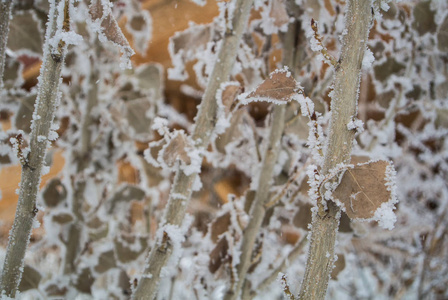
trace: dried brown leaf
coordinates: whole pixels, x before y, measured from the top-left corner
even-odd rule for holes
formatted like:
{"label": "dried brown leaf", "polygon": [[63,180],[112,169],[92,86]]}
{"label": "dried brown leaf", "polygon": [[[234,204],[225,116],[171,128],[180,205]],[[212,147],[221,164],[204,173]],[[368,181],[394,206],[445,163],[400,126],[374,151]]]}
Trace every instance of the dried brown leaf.
{"label": "dried brown leaf", "polygon": [[284,25],[289,23],[289,18],[288,13],[286,9],[284,1],[280,0],[273,0],[271,8],[269,15],[273,20],[274,18],[274,24],[275,26],[280,28]]}
{"label": "dried brown leaf", "polygon": [[221,97],[225,110],[225,114],[227,115],[231,112],[231,108],[237,96],[241,91],[241,86],[237,83],[232,83],[227,85],[226,86],[222,92]]}
{"label": "dried brown leaf", "polygon": [[92,0],[91,7],[90,5],[89,11],[93,21],[100,19],[101,23],[101,34],[109,41],[117,45],[126,56],[128,58],[134,54],[134,53],[122,31],[114,17],[109,7],[103,6],[102,1],[98,0]]}
{"label": "dried brown leaf", "polygon": [[22,277],[19,287],[19,291],[22,292],[32,289],[37,289],[42,278],[42,276],[39,271],[25,264]]}
{"label": "dried brown leaf", "polygon": [[378,161],[357,165],[353,168],[346,170],[339,185],[333,193],[334,198],[343,203],[347,214],[352,219],[369,219],[374,217],[375,211],[384,203],[388,202],[391,198],[391,192],[386,185],[386,174],[387,168],[390,164],[386,161]]}
{"label": "dried brown leaf", "polygon": [[334,265],[334,267],[331,274],[331,278],[334,280],[337,280],[337,276],[340,275],[338,274],[344,270],[346,265],[345,256],[344,254],[337,254],[337,258],[338,257]]}
{"label": "dried brown leaf", "polygon": [[436,31],[437,25],[434,20],[435,16],[435,12],[431,10],[430,5],[430,1],[422,1],[415,5],[413,13],[414,21],[411,26],[421,35],[423,35],[428,32],[432,33]]}
{"label": "dried brown leaf", "polygon": [[442,52],[448,52],[448,16],[446,16],[439,29],[437,33],[437,37],[438,49]]}
{"label": "dried brown leaf", "polygon": [[164,147],[163,152],[163,159],[166,164],[170,167],[174,166],[175,162],[178,160],[180,160],[187,164],[191,164],[191,160],[187,152],[187,146],[189,146],[186,135],[180,132],[174,137],[170,140],[168,144]]}
{"label": "dried brown leaf", "polygon": [[284,104],[287,102],[292,100],[297,93],[301,93],[301,90],[298,84],[290,72],[286,69],[280,69],[282,70],[277,70],[271,73],[269,78],[263,81],[256,89],[256,90],[248,94],[242,101],[244,103],[248,103],[254,101],[263,101],[272,102],[278,104]]}
{"label": "dried brown leaf", "polygon": [[230,213],[228,211],[227,213],[221,216],[217,217],[215,221],[212,223],[211,228],[211,241],[216,242],[221,234],[227,231],[231,223],[230,217]]}
{"label": "dried brown leaf", "polygon": [[225,236],[223,236],[216,245],[214,249],[211,251],[210,256],[209,269],[211,273],[215,273],[219,268],[225,260],[226,257],[228,253],[229,245]]}

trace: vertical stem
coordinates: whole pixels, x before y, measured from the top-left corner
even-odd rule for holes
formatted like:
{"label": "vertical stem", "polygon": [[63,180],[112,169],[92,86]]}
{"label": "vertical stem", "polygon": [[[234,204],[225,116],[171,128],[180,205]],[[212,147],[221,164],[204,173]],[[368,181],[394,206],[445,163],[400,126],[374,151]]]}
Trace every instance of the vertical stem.
{"label": "vertical stem", "polygon": [[[238,278],[234,287],[228,290],[225,297],[226,300],[236,300],[240,295],[245,282],[245,278],[251,265],[252,254],[256,239],[261,227],[261,225],[266,213],[266,204],[269,200],[269,192],[271,185],[273,170],[278,157],[285,123],[285,117],[286,105],[275,105],[273,109],[271,131],[270,131],[268,144],[263,159],[257,189],[250,213],[250,219],[249,223],[245,229],[243,235],[241,250],[240,262],[237,267]],[[297,25],[297,21],[289,23],[288,31],[283,39],[284,45],[283,60],[283,64],[290,67],[293,65],[294,57],[294,50],[296,45]]]}
{"label": "vertical stem", "polygon": [[[344,36],[340,59],[336,68],[334,87],[334,93],[331,104],[332,117],[330,122],[329,135],[322,173],[323,177],[339,163],[349,163],[352,146],[355,131],[347,129],[347,125],[357,113],[357,105],[361,67],[372,19],[371,0],[349,0],[347,4],[347,10],[345,23],[347,34]],[[305,274],[299,296],[300,299],[324,299],[327,289],[330,276],[334,263],[334,248],[340,216],[340,208],[333,202],[329,201],[327,211],[320,211],[313,215],[311,239]]]}
{"label": "vertical stem", "polygon": [[[10,297],[14,297],[20,283],[23,269],[24,259],[26,248],[29,242],[32,227],[34,219],[37,213],[36,203],[36,199],[39,187],[43,162],[49,142],[48,137],[58,103],[59,85],[61,81],[60,75],[65,56],[65,44],[61,41],[56,49],[52,49],[47,39],[45,44],[44,55],[44,61],[41,68],[41,73],[39,80],[38,95],[36,101],[30,138],[30,150],[26,164],[23,165],[18,204],[14,221],[13,226],[10,232],[9,240],[1,279],[0,290]],[[61,0],[57,1],[51,5],[47,27],[47,37],[50,38],[55,34],[56,29],[57,11],[57,7]],[[64,20],[68,21],[68,2],[65,2]]]}
{"label": "vertical stem", "polygon": [[251,265],[251,261],[254,245],[266,212],[265,204],[269,201],[269,192],[271,185],[272,175],[275,164],[277,160],[280,147],[280,141],[283,133],[286,105],[275,105],[272,116],[273,122],[269,138],[268,146],[265,153],[261,168],[261,173],[259,179],[258,188],[256,192],[254,202],[251,207],[249,223],[244,231],[241,251],[240,262],[237,267],[238,278],[236,282],[236,286],[232,289],[229,289],[225,297],[226,300],[233,300],[239,297],[248,270]]}
{"label": "vertical stem", "polygon": [[[250,11],[254,0],[236,0],[231,27],[227,29],[218,52],[217,59],[201,102],[196,120],[193,136],[196,146],[200,149],[208,146],[216,124],[218,107],[216,100],[216,93],[222,83],[228,80],[235,61],[240,41],[249,17]],[[172,246],[167,235],[161,240],[157,240],[151,252],[146,266],[144,272],[133,295],[133,299],[154,299],[160,279],[160,273],[163,266],[165,266],[171,255]],[[187,205],[191,197],[193,184],[198,174],[194,173],[190,175],[186,175],[182,170],[178,169],[173,184],[165,213],[164,220],[165,224],[180,226],[184,218]]]}
{"label": "vertical stem", "polygon": [[12,0],[2,0],[0,3],[0,95],[3,88],[3,77],[5,65],[6,52],[6,48],[9,31],[9,23],[11,15],[12,4]]}

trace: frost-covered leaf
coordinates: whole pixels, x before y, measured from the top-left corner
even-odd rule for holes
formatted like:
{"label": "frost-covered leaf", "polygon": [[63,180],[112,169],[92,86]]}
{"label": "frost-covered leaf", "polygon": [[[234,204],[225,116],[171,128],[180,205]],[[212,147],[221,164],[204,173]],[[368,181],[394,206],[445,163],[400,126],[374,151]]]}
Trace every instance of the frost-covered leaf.
{"label": "frost-covered leaf", "polygon": [[347,214],[352,219],[372,219],[377,211],[383,204],[393,200],[393,195],[388,183],[388,170],[391,166],[389,162],[385,161],[376,161],[356,165],[352,168],[348,168],[345,172],[340,183],[333,193],[334,198],[343,204],[343,208]]}
{"label": "frost-covered leaf", "polygon": [[233,104],[237,96],[241,91],[241,87],[239,84],[235,83],[236,84],[227,84],[224,89],[225,90],[219,90],[221,93],[221,101],[224,107],[224,110],[226,117],[230,112]]}
{"label": "frost-covered leaf", "polygon": [[23,65],[20,61],[6,57],[5,67],[3,75],[4,88],[8,89],[9,88],[13,88],[11,87],[18,86],[17,87],[23,84],[22,71],[23,73]]}
{"label": "frost-covered leaf", "polygon": [[189,147],[191,150],[191,146],[186,135],[182,132],[178,132],[173,138],[171,138],[167,145],[163,149],[163,154],[162,156],[164,161],[169,167],[173,167],[176,161],[179,160],[187,164],[191,164],[191,159],[187,152]]}
{"label": "frost-covered leaf", "polygon": [[22,278],[19,287],[19,291],[22,292],[33,289],[37,289],[42,278],[42,276],[40,272],[32,267],[28,265],[25,265],[23,271]]}
{"label": "frost-covered leaf", "polygon": [[437,33],[437,41],[438,49],[442,52],[448,52],[448,15],[447,15],[440,26]]}
{"label": "frost-covered leaf", "polygon": [[91,294],[91,289],[94,282],[94,278],[92,273],[90,269],[90,267],[86,267],[78,274],[75,280],[75,284],[74,285],[77,290],[83,293],[90,294]]}
{"label": "frost-covered leaf", "polygon": [[175,35],[169,39],[172,46],[173,54],[177,54],[181,51],[186,51],[194,49],[200,46],[204,46],[211,40],[212,34],[212,29],[211,25],[205,25],[201,26],[197,26],[191,27],[184,31],[175,33]]}
{"label": "frost-covered leaf", "polygon": [[32,117],[34,109],[34,105],[36,98],[36,94],[30,93],[31,94],[21,97],[19,97],[20,105],[18,110],[15,116],[14,121],[16,128],[25,132],[28,133],[31,131],[31,125]]}
{"label": "frost-covered leaf", "polygon": [[60,212],[52,216],[52,221],[61,225],[71,223],[74,219],[74,217],[72,213],[66,212]]}
{"label": "frost-covered leaf", "polygon": [[99,24],[99,28],[93,26],[93,29],[97,31],[99,35],[100,41],[105,42],[106,40],[111,42],[117,46],[123,54],[121,67],[130,68],[130,63],[129,59],[135,52],[130,46],[127,40],[118,24],[113,15],[110,7],[108,1],[92,0],[90,7],[90,15],[94,23],[95,24]]}
{"label": "frost-covered leaf", "polygon": [[341,271],[342,272],[345,268],[346,266],[345,255],[343,254],[337,254],[337,259],[334,265],[334,267],[331,274],[331,278],[334,280],[337,280],[337,277]]}
{"label": "frost-covered leaf", "polygon": [[42,193],[42,197],[44,202],[47,207],[55,207],[66,199],[67,195],[67,191],[64,185],[59,178],[52,178],[47,184],[44,189]]}
{"label": "frost-covered leaf", "polygon": [[107,222],[103,222],[99,217],[94,217],[86,223],[89,229],[89,238],[93,241],[99,240],[107,236],[109,231],[109,225]]}
{"label": "frost-covered leaf", "polygon": [[109,250],[100,254],[98,260],[98,264],[94,267],[94,271],[99,273],[103,273],[112,268],[115,268],[116,266],[115,258],[113,250]]}
{"label": "frost-covered leaf", "polygon": [[127,111],[126,117],[129,125],[134,129],[137,135],[141,134],[150,133],[150,127],[152,123],[152,119],[147,116],[147,111],[151,108],[151,104],[149,100],[145,98],[137,99],[126,103]]}
{"label": "frost-covered leaf", "polygon": [[271,10],[269,14],[270,17],[274,20],[273,24],[277,27],[279,28],[289,23],[289,18],[288,13],[285,6],[285,1],[281,0],[273,0],[272,3]]}
{"label": "frost-covered leaf", "polygon": [[405,69],[405,65],[402,64],[398,62],[392,57],[388,57],[386,61],[380,65],[378,65],[374,66],[375,78],[378,80],[383,82],[387,80],[390,76],[394,74],[397,75],[402,75]]}
{"label": "frost-covered leaf", "polygon": [[164,86],[163,77],[163,69],[162,65],[155,63],[149,63],[147,64],[143,64],[137,67],[135,71],[135,75],[137,78],[138,83],[137,87],[139,88],[142,93],[150,91],[154,94],[152,95],[157,101],[163,97],[163,90]]}
{"label": "frost-covered leaf", "polygon": [[211,228],[211,239],[214,243],[215,242],[217,241],[219,236],[222,234],[227,231],[231,223],[230,216],[231,218],[229,211],[221,216],[217,217],[215,221],[212,223]]}
{"label": "frost-covered leaf", "polygon": [[211,273],[215,273],[219,268],[225,260],[228,254],[229,246],[227,239],[224,235],[216,245],[214,249],[211,251],[210,255],[209,270]]}
{"label": "frost-covered leaf", "polygon": [[15,14],[13,18],[10,22],[10,29],[9,36],[14,38],[8,38],[8,48],[14,51],[28,55],[35,55],[42,56],[43,34],[40,28],[40,24],[35,16],[34,12],[30,10],[19,14]]}
{"label": "frost-covered leaf", "polygon": [[114,239],[114,243],[116,256],[119,261],[123,263],[131,262],[138,258],[142,253],[145,253],[148,246],[147,238],[143,236],[127,235],[123,234]]}
{"label": "frost-covered leaf", "polygon": [[149,45],[149,42],[152,36],[152,20],[148,11],[144,10],[141,10],[137,13],[132,15],[128,20],[126,26],[126,30],[132,35],[133,39],[133,45],[136,50],[144,55]]}
{"label": "frost-covered leaf", "polygon": [[51,284],[47,284],[45,288],[45,292],[48,297],[54,297],[59,298],[57,297],[65,298],[66,293],[67,295],[68,290],[67,286],[62,285],[64,284],[58,283],[49,283]]}
{"label": "frost-covered leaf", "polygon": [[245,93],[241,95],[237,98],[244,104],[256,101],[262,101],[271,102],[277,104],[285,104],[289,101],[293,100],[301,91],[301,87],[295,80],[290,72],[286,69],[281,69],[275,71],[271,73],[269,77],[265,80],[253,91],[249,93]]}
{"label": "frost-covered leaf", "polygon": [[421,1],[415,5],[413,12],[414,22],[413,21],[412,26],[421,36],[428,32],[433,33],[436,31],[437,26],[434,19],[435,15],[435,12],[431,10],[430,5],[430,1]]}
{"label": "frost-covered leaf", "polygon": [[112,213],[117,205],[121,202],[129,203],[132,201],[139,201],[143,200],[145,196],[145,192],[140,188],[134,185],[126,184],[118,189],[118,190],[111,198],[108,202],[110,206],[109,212]]}
{"label": "frost-covered leaf", "polygon": [[301,228],[305,230],[308,230],[308,226],[311,222],[312,220],[311,216],[312,218],[311,210],[313,206],[311,204],[307,203],[300,203],[299,209],[298,211],[295,215],[292,222],[293,222],[294,226]]}

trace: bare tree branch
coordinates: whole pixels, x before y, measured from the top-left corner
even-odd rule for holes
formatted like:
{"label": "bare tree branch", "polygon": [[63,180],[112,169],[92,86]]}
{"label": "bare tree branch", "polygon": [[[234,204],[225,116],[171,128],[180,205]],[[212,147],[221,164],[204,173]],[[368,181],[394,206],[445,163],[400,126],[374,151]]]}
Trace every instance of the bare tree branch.
{"label": "bare tree branch", "polygon": [[[216,94],[222,83],[228,80],[236,58],[236,55],[242,35],[247,24],[253,0],[236,0],[235,7],[231,27],[227,29],[218,53],[217,59],[201,102],[195,125],[193,136],[197,148],[202,149],[208,146],[216,124],[217,118],[218,105],[216,101]],[[157,240],[151,252],[146,266],[144,272],[133,295],[133,299],[153,299],[156,294],[162,268],[165,266],[172,253],[172,246],[168,236],[164,234],[162,240]],[[164,218],[165,224],[180,226],[184,218],[187,205],[191,197],[194,182],[199,174],[195,173],[187,175],[180,169],[178,169],[173,183]]]}
{"label": "bare tree branch", "polygon": [[[322,174],[324,176],[339,163],[348,163],[350,159],[353,140],[355,131],[347,129],[347,125],[357,113],[357,105],[361,66],[372,21],[371,0],[351,0],[347,2],[346,27],[341,54],[336,70],[334,85],[334,93],[331,104],[332,117],[330,123],[329,136]],[[340,209],[334,202],[328,201],[328,209],[324,210],[320,207],[318,212],[313,215],[311,239],[305,275],[299,296],[300,299],[324,299],[327,289],[330,276],[334,263],[334,249],[340,217]]]}
{"label": "bare tree branch", "polygon": [[[31,231],[35,217],[38,211],[36,207],[36,200],[42,172],[43,163],[49,142],[48,137],[58,103],[58,99],[61,70],[65,59],[66,47],[64,42],[60,41],[58,45],[53,49],[48,40],[45,43],[47,46],[44,53],[44,61],[42,65],[39,80],[38,94],[36,102],[30,138],[30,151],[28,157],[25,157],[25,162],[22,168],[22,177],[20,185],[19,199],[13,226],[11,230],[1,279],[0,290],[10,297],[14,297],[20,283],[23,270],[25,251],[30,239]],[[56,31],[56,21],[58,17],[56,8],[61,0],[57,0],[51,5],[47,33],[47,39],[52,38]],[[68,24],[68,1],[66,1],[64,11],[64,24]]]}

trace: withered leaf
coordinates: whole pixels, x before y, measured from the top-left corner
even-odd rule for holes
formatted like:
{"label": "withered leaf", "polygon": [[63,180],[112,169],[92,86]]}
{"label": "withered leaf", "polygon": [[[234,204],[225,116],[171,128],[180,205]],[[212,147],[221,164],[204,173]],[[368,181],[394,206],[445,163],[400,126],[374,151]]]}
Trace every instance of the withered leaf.
{"label": "withered leaf", "polygon": [[32,289],[37,289],[41,280],[42,276],[39,271],[25,264],[23,272],[22,279],[19,286],[19,291],[22,292]]}
{"label": "withered leaf", "polygon": [[173,47],[173,54],[177,53],[181,50],[191,50],[195,49],[200,46],[204,46],[211,40],[212,36],[212,25],[196,25],[198,26],[193,26],[181,32],[177,32],[174,36],[170,38],[170,42]]}
{"label": "withered leaf", "polygon": [[438,49],[442,52],[448,52],[448,16],[446,16],[439,29],[437,33],[437,37]]}
{"label": "withered leaf", "polygon": [[66,224],[72,222],[74,219],[73,215],[70,213],[65,212],[61,212],[57,214],[52,216],[52,221],[59,224]]}
{"label": "withered leaf", "polygon": [[331,278],[334,280],[337,280],[337,276],[340,275],[338,274],[344,270],[346,265],[345,256],[344,254],[337,254],[337,258],[338,257],[334,265],[334,267],[331,274]]}
{"label": "withered leaf", "polygon": [[216,242],[219,236],[223,233],[227,231],[231,223],[230,217],[230,213],[228,211],[227,213],[221,216],[217,217],[215,221],[212,223],[211,228],[211,241]]}
{"label": "withered leaf", "polygon": [[89,267],[86,267],[79,273],[77,277],[74,285],[77,290],[83,293],[90,294],[91,294],[91,288],[94,282],[94,278],[91,271]]}
{"label": "withered leaf", "polygon": [[47,207],[55,207],[67,198],[67,191],[64,185],[59,178],[53,178],[48,182],[43,191],[42,196],[44,202]]}
{"label": "withered leaf", "polygon": [[434,19],[435,15],[435,12],[431,10],[430,5],[430,1],[421,1],[417,4],[416,4],[413,11],[414,21],[412,24],[413,29],[415,29],[420,35],[424,35],[426,33],[430,32],[432,33],[436,31],[437,26]]}
{"label": "withered leaf", "polygon": [[276,104],[286,104],[287,102],[292,100],[297,93],[300,93],[300,88],[298,84],[290,72],[286,69],[280,69],[282,70],[277,70],[271,73],[269,78],[263,81],[256,89],[256,90],[250,93],[241,99],[242,103],[246,104],[255,101],[263,101],[272,102]]}
{"label": "withered leaf", "polygon": [[146,251],[148,244],[147,237],[134,235],[123,234],[119,237],[115,238],[114,243],[115,249],[115,253],[117,258],[120,262],[125,263],[133,261],[137,259],[140,255]]}
{"label": "withered leaf", "polygon": [[10,29],[9,36],[14,38],[8,38],[8,48],[14,51],[26,51],[26,54],[29,55],[33,53],[41,57],[42,51],[42,47],[43,33],[41,29],[40,23],[38,22],[34,12],[32,11],[27,11],[22,14],[15,14],[10,22]]}
{"label": "withered leaf", "polygon": [[229,245],[227,240],[225,236],[223,236],[216,245],[214,249],[211,251],[210,256],[209,269],[211,273],[215,273],[219,268],[225,260],[226,257],[228,253]]}
{"label": "withered leaf", "polygon": [[289,18],[288,13],[286,9],[284,1],[280,0],[274,0],[272,1],[271,10],[269,16],[274,19],[274,25],[277,27],[281,27],[284,25],[289,23]]}
{"label": "withered leaf", "polygon": [[112,268],[116,267],[115,259],[113,250],[111,250],[101,253],[98,259],[98,263],[94,268],[95,271],[99,273],[103,273]]}
{"label": "withered leaf", "polygon": [[112,14],[110,7],[103,5],[102,1],[98,0],[92,0],[89,10],[91,16],[93,21],[100,19],[101,23],[100,22],[101,30],[100,34],[104,37],[109,41],[117,45],[120,49],[126,56],[128,58],[134,54],[133,50],[130,46],[127,40],[117,22]]}
{"label": "withered leaf", "polygon": [[166,164],[170,167],[174,166],[175,162],[178,160],[180,160],[187,164],[191,164],[191,160],[187,152],[187,146],[189,146],[186,135],[182,132],[178,132],[178,134],[170,140],[168,144],[164,147],[163,152],[163,159]]}
{"label": "withered leaf", "polygon": [[145,197],[145,191],[140,188],[137,186],[129,184],[126,184],[119,188],[117,192],[112,196],[108,202],[110,206],[109,211],[109,213],[113,213],[114,210],[118,204],[122,202],[130,204],[132,200],[140,201],[144,199]]}
{"label": "withered leaf", "polygon": [[347,214],[352,219],[369,219],[374,217],[375,211],[384,203],[388,202],[391,198],[391,192],[386,185],[386,175],[387,167],[391,165],[386,161],[376,161],[357,165],[353,168],[346,170],[339,185],[333,193],[334,198],[343,203]]}
{"label": "withered leaf", "polygon": [[237,83],[232,83],[227,85],[222,92],[221,97],[225,110],[225,114],[227,115],[230,113],[232,105],[237,96],[241,91],[241,86],[236,82]]}

